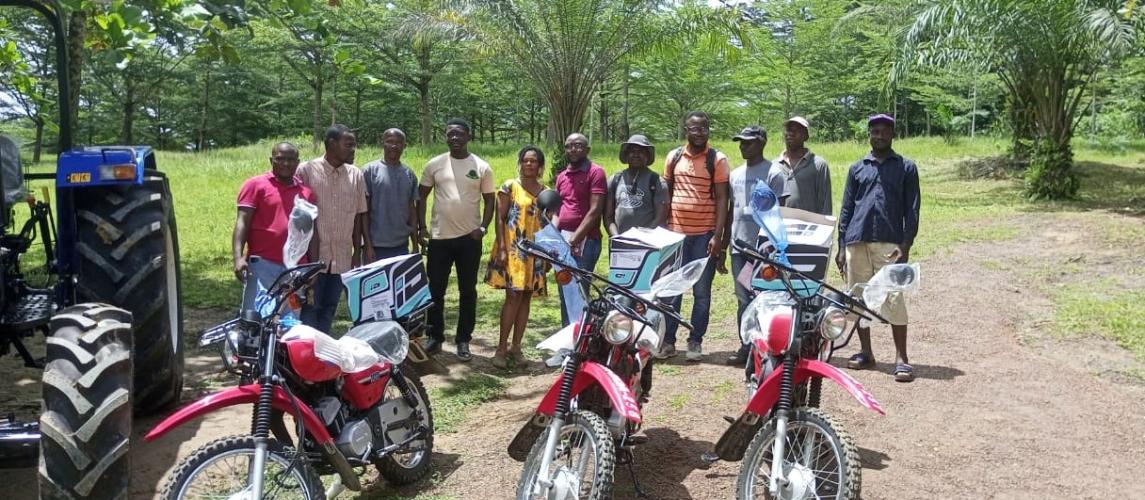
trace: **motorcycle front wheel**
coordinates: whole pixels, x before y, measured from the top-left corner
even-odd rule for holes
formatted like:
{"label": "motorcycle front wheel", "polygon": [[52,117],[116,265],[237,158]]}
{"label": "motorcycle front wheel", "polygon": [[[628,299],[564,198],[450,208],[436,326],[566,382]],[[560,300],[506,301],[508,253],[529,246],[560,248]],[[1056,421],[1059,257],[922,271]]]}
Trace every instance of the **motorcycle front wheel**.
{"label": "motorcycle front wheel", "polygon": [[429,470],[434,437],[433,416],[428,393],[413,368],[407,362],[395,376],[401,376],[412,390],[419,406],[416,410],[407,404],[396,384],[391,380],[385,389],[382,410],[383,425],[387,428],[387,443],[404,441],[418,426],[424,426],[428,431],[424,438],[411,442],[408,446],[374,462],[380,473],[389,483],[396,485],[404,485],[413,483],[423,478]]}
{"label": "motorcycle front wheel", "polygon": [[582,410],[571,415],[560,431],[560,436],[550,469],[544,473],[555,482],[548,496],[534,495],[533,490],[539,476],[542,456],[548,433],[548,429],[538,437],[527,458],[517,488],[517,500],[611,499],[616,455],[612,436],[604,420],[596,414]]}
{"label": "motorcycle front wheel", "polygon": [[[852,500],[859,498],[861,487],[861,465],[857,449],[852,440],[830,416],[818,409],[800,408],[793,411],[787,425],[783,472],[788,481],[786,489],[781,486],[779,500],[820,499]],[[750,443],[743,461],[737,482],[737,498],[741,500],[750,499],[776,499],[768,492],[773,458],[773,445],[776,438],[775,419],[771,418]]]}
{"label": "motorcycle front wheel", "polygon": [[[180,463],[165,486],[161,498],[168,500],[184,500],[234,498],[245,498],[242,494],[248,486],[248,472],[255,455],[255,441],[253,436],[232,436],[213,441],[200,448]],[[264,469],[263,498],[280,500],[325,500],[325,494],[319,477],[304,456],[296,456],[293,450],[272,439],[268,443],[268,450],[266,464]]]}

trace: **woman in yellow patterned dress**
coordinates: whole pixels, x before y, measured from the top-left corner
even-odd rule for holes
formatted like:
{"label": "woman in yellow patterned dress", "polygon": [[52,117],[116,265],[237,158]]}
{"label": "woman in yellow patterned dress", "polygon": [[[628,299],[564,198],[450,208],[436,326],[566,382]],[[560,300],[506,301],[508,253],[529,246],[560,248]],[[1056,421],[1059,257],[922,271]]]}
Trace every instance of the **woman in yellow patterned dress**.
{"label": "woman in yellow patterned dress", "polygon": [[[531,300],[534,295],[543,296],[547,293],[545,275],[547,269],[544,262],[534,258],[517,249],[516,242],[523,239],[532,240],[534,233],[547,224],[537,203],[537,195],[546,188],[539,181],[545,162],[544,154],[539,148],[530,145],[520,149],[518,156],[518,178],[507,180],[499,189],[497,195],[497,216],[495,220],[495,238],[485,280],[488,285],[506,291],[506,297],[501,310],[499,344],[491,362],[497,368],[507,368],[510,357],[518,366],[524,366],[527,362],[521,351],[521,342],[529,316]],[[510,329],[513,333],[511,348],[507,345]]]}

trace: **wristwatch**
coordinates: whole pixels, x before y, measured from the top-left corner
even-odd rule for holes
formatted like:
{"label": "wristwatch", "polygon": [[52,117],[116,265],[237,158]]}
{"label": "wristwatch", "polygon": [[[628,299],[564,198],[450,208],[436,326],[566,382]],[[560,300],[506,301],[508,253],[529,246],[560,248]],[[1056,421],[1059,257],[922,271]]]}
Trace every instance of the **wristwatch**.
{"label": "wristwatch", "polygon": [[487,234],[487,228],[483,226],[479,226],[479,228],[478,228],[482,233],[483,235]]}

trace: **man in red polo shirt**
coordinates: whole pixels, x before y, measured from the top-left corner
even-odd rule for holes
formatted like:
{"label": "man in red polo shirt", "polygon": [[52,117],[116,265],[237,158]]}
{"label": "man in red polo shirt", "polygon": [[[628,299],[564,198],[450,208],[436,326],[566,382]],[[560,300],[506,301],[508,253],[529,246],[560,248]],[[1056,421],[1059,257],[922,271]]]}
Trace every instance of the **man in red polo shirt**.
{"label": "man in red polo shirt", "polygon": [[[578,266],[583,269],[594,270],[602,249],[600,225],[607,185],[606,173],[602,167],[592,162],[588,157],[590,149],[587,138],[583,134],[573,133],[566,140],[564,145],[565,157],[568,162],[566,168],[559,173],[556,180],[556,189],[563,199],[558,218],[558,227],[569,242]],[[567,326],[571,320],[567,315],[564,305],[564,297],[562,292],[562,324]]]}
{"label": "man in red polo shirt", "polygon": [[[267,289],[284,269],[283,248],[287,239],[289,216],[294,207],[296,195],[314,203],[313,192],[294,175],[299,163],[299,152],[293,144],[283,142],[274,146],[270,157],[271,171],[249,178],[240,189],[237,202],[237,217],[232,237],[235,277],[241,282],[245,282],[242,310],[251,309],[260,288]],[[257,281],[248,282],[251,277]]]}

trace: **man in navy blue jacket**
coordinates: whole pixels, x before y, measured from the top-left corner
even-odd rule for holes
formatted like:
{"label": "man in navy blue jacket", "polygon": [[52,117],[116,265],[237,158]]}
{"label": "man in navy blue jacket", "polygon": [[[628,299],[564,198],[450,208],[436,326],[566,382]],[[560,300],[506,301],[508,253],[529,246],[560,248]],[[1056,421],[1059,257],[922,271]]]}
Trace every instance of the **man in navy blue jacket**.
{"label": "man in navy blue jacket", "polygon": [[[846,181],[838,229],[840,247],[835,260],[850,286],[870,280],[877,271],[887,264],[907,263],[918,229],[920,202],[919,179],[915,162],[896,153],[892,148],[895,122],[893,117],[885,114],[870,116],[868,124],[871,152],[850,167]],[[905,382],[913,381],[913,370],[907,357],[907,313],[904,299],[899,293],[889,297],[881,312],[891,324],[896,353],[895,380]],[[866,369],[874,366],[869,326],[858,329],[861,351],[850,358],[848,365],[854,369]]]}

